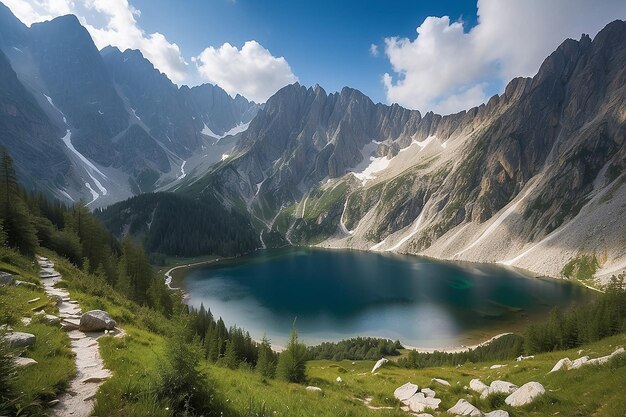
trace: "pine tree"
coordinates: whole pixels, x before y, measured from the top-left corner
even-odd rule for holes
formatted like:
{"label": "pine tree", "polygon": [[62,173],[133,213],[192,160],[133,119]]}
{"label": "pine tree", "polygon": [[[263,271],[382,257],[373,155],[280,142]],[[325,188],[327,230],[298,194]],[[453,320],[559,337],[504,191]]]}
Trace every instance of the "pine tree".
{"label": "pine tree", "polygon": [[306,380],[306,361],[307,351],[306,347],[303,343],[299,342],[296,327],[294,321],[289,342],[285,350],[279,355],[279,359],[277,367],[277,375],[290,382],[301,383]]}
{"label": "pine tree", "polygon": [[17,181],[12,159],[5,148],[0,149],[0,219],[3,219],[3,227],[6,234],[6,245],[17,248],[22,253],[28,255],[33,255],[39,243],[37,237],[32,217],[24,200],[22,191]]}
{"label": "pine tree", "polygon": [[231,369],[237,369],[238,365],[237,353],[233,341],[226,341],[226,350],[223,358],[223,362],[225,366]]}
{"label": "pine tree", "polygon": [[0,220],[0,247],[5,246],[7,238],[6,233],[4,230],[3,222],[1,218]]}
{"label": "pine tree", "polygon": [[256,371],[260,373],[264,378],[272,378],[275,376],[276,368],[276,364],[274,360],[270,342],[268,338],[264,335],[261,343],[259,346],[258,357],[256,367]]}

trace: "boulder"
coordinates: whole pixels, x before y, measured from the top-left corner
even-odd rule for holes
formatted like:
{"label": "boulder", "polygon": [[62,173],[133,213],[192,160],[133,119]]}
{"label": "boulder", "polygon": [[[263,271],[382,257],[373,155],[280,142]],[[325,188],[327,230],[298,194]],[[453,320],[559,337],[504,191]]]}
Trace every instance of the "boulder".
{"label": "boulder", "polygon": [[304,389],[306,389],[306,391],[322,393],[323,392],[321,388],[314,386],[308,386]]}
{"label": "boulder", "polygon": [[379,360],[375,363],[375,364],[371,371],[372,374],[386,363],[390,361],[387,360],[389,359],[383,358]]}
{"label": "boulder", "polygon": [[515,361],[522,361],[535,358],[534,357],[534,355],[525,356],[521,355],[515,359],[517,360]]}
{"label": "boulder", "polygon": [[58,324],[62,321],[61,320],[60,318],[54,315],[48,314],[44,311],[43,310],[34,314],[39,317],[43,322],[47,324],[54,325]]}
{"label": "boulder", "polygon": [[509,413],[507,411],[501,410],[494,410],[494,411],[487,413],[483,416],[488,417],[509,417]]}
{"label": "boulder", "polygon": [[555,365],[548,373],[552,373],[558,371],[562,369],[566,370],[571,367],[572,363],[572,361],[568,358],[563,358],[558,361]]}
{"label": "boulder", "polygon": [[409,408],[412,412],[421,412],[428,408],[435,410],[439,407],[441,400],[436,398],[426,397],[422,392],[418,392],[405,402],[405,403]]}
{"label": "boulder", "polygon": [[83,314],[80,319],[79,330],[85,332],[96,332],[106,330],[111,330],[115,328],[116,324],[115,320],[113,320],[107,312],[100,310],[93,310]]}
{"label": "boulder", "polygon": [[517,407],[525,405],[530,403],[540,396],[545,393],[545,389],[540,383],[532,381],[534,382],[529,382],[523,385],[505,399],[505,403],[513,407]]}
{"label": "boulder", "polygon": [[516,385],[506,381],[496,380],[492,382],[491,383],[489,387],[491,393],[505,393],[509,394],[515,392],[519,387]]}
{"label": "boulder", "polygon": [[15,357],[14,361],[17,367],[23,368],[31,366],[38,364],[38,362],[31,358],[23,357]]}
{"label": "boulder", "polygon": [[484,416],[480,410],[470,403],[464,399],[459,399],[457,403],[451,408],[446,411],[450,414],[465,416],[480,417]]}
{"label": "boulder", "polygon": [[14,279],[13,275],[5,272],[0,272],[0,285],[4,286],[9,285],[13,285],[14,281]]}
{"label": "boulder", "polygon": [[417,385],[407,382],[407,383],[397,388],[394,392],[394,397],[400,401],[403,402],[407,400],[416,394],[419,388]]}
{"label": "boulder", "polygon": [[448,381],[441,379],[437,378],[433,378],[432,381],[445,386],[450,386],[450,383]]}
{"label": "boulder", "polygon": [[435,391],[429,388],[424,388],[420,391],[427,397],[434,398],[436,395]]}
{"label": "boulder", "polygon": [[4,336],[8,343],[10,348],[16,348],[29,347],[34,344],[36,339],[34,335],[29,333],[19,332],[11,332]]}
{"label": "boulder", "polygon": [[61,326],[63,330],[69,331],[78,330],[79,328],[78,320],[66,319],[65,319],[61,322]]}
{"label": "boulder", "polygon": [[572,362],[571,367],[570,365],[569,369],[577,369],[584,365],[585,363],[589,361],[589,356],[584,356],[580,358],[579,358]]}
{"label": "boulder", "polygon": [[622,353],[624,353],[624,348],[618,348],[612,353],[608,355],[588,360],[584,365],[598,365],[606,363],[613,357]]}
{"label": "boulder", "polygon": [[482,393],[483,392],[489,388],[489,386],[485,384],[481,381],[478,379],[472,379],[469,386],[472,390],[478,393]]}
{"label": "boulder", "polygon": [[492,369],[497,369],[501,368],[506,367],[506,365],[496,364],[493,365],[489,368]]}
{"label": "boulder", "polygon": [[341,383],[344,381],[342,379],[339,375],[336,379],[336,382]]}

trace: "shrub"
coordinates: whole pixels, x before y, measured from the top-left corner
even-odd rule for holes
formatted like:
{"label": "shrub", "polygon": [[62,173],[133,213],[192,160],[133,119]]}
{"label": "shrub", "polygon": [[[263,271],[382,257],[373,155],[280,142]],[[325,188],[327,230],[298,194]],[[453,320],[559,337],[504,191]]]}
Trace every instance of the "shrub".
{"label": "shrub", "polygon": [[181,327],[167,341],[166,353],[167,359],[161,367],[158,393],[158,397],[169,402],[174,415],[202,415],[207,416],[220,415],[220,407],[215,396],[212,392],[212,388],[206,376],[198,369],[202,355],[200,349],[193,341],[189,341],[186,333]]}
{"label": "shrub", "polygon": [[291,334],[290,340],[286,348],[279,356],[277,371],[278,376],[288,381],[288,382],[301,383],[306,380],[306,361],[307,353],[306,346],[298,340],[297,331],[294,324]]}

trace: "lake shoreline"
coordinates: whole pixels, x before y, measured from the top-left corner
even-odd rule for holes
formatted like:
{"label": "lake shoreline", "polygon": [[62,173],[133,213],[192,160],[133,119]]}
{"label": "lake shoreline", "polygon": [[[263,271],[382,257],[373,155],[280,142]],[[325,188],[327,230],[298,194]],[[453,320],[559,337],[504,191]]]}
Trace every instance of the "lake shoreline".
{"label": "lake shoreline", "polygon": [[[431,353],[435,351],[450,353],[462,352],[482,346],[508,334],[519,333],[529,323],[519,323],[518,325],[502,326],[489,330],[477,331],[472,330],[459,335],[458,344],[444,344],[433,346],[421,346],[417,344],[409,343],[405,344],[400,340],[403,346],[408,349],[424,353]],[[168,288],[181,291],[185,302],[190,305],[190,297],[183,282],[185,277],[194,269],[226,261],[234,261],[248,257],[252,257],[267,250],[260,249],[253,252],[236,256],[203,260],[196,262],[182,263],[171,267],[164,274]],[[393,253],[390,259],[396,256],[426,260],[455,265],[464,265],[465,267],[479,264],[498,267],[511,271],[524,278],[560,282],[568,282],[579,285],[595,292],[599,290],[583,283],[546,276],[534,276],[531,272],[514,267],[504,267],[495,263],[483,262],[471,262],[465,261],[457,262],[418,255]],[[315,343],[309,343],[313,346],[325,342],[335,343],[339,341],[359,336],[359,334],[338,338],[331,338],[327,340],[319,340]],[[337,248],[322,248],[314,246],[306,246],[300,248],[336,252]],[[371,253],[369,251],[356,250],[348,247],[347,252]],[[273,346],[275,351],[281,351],[284,347],[277,344]],[[368,336],[380,339],[390,340],[390,337]],[[297,249],[296,246],[289,249]]]}

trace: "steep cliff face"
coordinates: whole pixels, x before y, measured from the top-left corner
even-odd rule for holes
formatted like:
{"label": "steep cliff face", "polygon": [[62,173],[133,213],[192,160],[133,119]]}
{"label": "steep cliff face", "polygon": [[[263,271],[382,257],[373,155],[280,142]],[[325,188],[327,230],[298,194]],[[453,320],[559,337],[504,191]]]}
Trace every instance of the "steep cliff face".
{"label": "steep cliff face", "polygon": [[66,186],[64,179],[70,171],[70,162],[63,152],[59,142],[55,141],[62,132],[48,118],[31,95],[18,79],[4,53],[0,50],[0,142],[9,152],[14,161],[17,173],[20,179],[26,187],[33,188],[37,185],[47,188],[62,187]]}
{"label": "steep cliff face", "polygon": [[250,210],[258,211],[257,215],[268,221],[278,209],[300,200],[308,191],[324,179],[341,177],[354,167],[368,159],[370,155],[363,153],[364,147],[373,150],[378,146],[375,142],[399,140],[403,138],[404,126],[413,118],[421,119],[419,112],[376,104],[357,90],[345,88],[339,93],[329,95],[320,87],[308,88],[295,84],[283,88],[270,99],[241,136],[233,154],[206,179],[196,182],[192,187],[195,191],[205,183],[216,183],[226,198],[245,201]]}
{"label": "steep cliff face", "polygon": [[339,93],[328,95],[319,87],[307,89],[297,84],[286,87],[270,99],[240,138],[234,153],[202,179],[191,181],[181,189],[185,193],[215,195],[226,203],[251,213],[266,243],[316,244],[395,252],[421,253],[442,258],[502,262],[557,276],[565,262],[581,253],[602,253],[602,276],[614,271],[625,261],[624,164],[624,143],[626,124],[626,23],[618,21],[610,24],[592,40],[586,34],[579,41],[567,40],[546,59],[535,77],[512,79],[502,95],[493,97],[485,104],[457,114],[443,116],[376,104],[357,91],[346,88]]}
{"label": "steep cliff face", "polygon": [[75,16],[69,15],[54,19],[48,22],[33,24],[29,32],[31,40],[30,47],[34,59],[38,65],[38,72],[42,77],[48,90],[48,94],[67,119],[69,125],[76,129],[72,139],[76,149],[92,160],[106,167],[111,164],[115,155],[110,139],[128,127],[128,118],[122,102],[117,94],[99,53],[86,29],[82,27]]}
{"label": "steep cliff face", "polygon": [[186,86],[178,87],[159,71],[137,50],[127,50],[123,52],[113,47],[108,47],[102,50],[103,59],[122,95],[127,99],[133,118],[145,126],[150,134],[179,157],[186,159],[205,143],[205,136],[222,135],[239,124],[248,123],[254,116],[259,107],[240,96],[233,99],[221,88],[207,84],[191,88]]}
{"label": "steep cliff face", "polygon": [[[8,69],[15,72],[17,78],[49,125],[47,147],[65,155],[61,157],[51,151],[51,159],[28,163],[27,148],[18,149],[14,143],[22,143],[15,133],[8,130],[0,138],[0,144],[14,148],[18,161],[25,161],[20,172],[27,186],[42,189],[67,202],[83,199],[93,207],[110,204],[138,193],[149,191],[174,182],[197,165],[205,169],[220,158],[221,152],[233,148],[223,143],[218,149],[219,155],[205,156],[214,153],[208,149],[227,131],[252,119],[259,106],[241,97],[231,98],[219,87],[205,86],[191,89],[174,85],[137,51],[121,52],[114,47],[98,51],[89,34],[74,15],[63,16],[27,27],[18,20],[7,7],[0,3],[0,49],[8,59]],[[33,119],[33,125],[22,129],[41,130],[43,125]],[[41,179],[41,170],[48,171],[53,181]],[[22,118],[22,125],[30,120]],[[12,97],[0,97],[1,101]]]}

